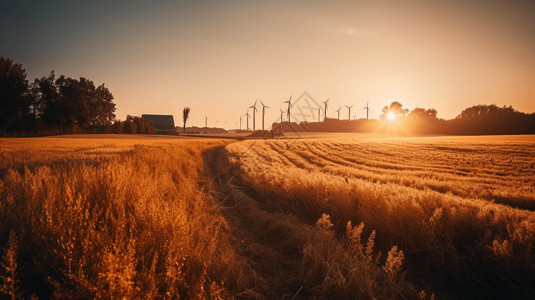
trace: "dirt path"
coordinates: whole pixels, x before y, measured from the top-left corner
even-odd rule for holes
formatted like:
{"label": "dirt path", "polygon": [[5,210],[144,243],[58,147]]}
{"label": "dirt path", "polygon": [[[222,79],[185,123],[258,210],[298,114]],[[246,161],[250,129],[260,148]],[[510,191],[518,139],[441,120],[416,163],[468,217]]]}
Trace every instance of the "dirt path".
{"label": "dirt path", "polygon": [[[300,272],[302,253],[308,234],[313,228],[299,220],[296,216],[278,211],[254,191],[245,189],[245,193],[239,200],[237,204],[233,199],[227,199],[222,205],[222,212],[230,227],[236,252],[244,257],[249,265],[258,275],[257,285],[253,290],[264,298],[275,299],[299,299],[306,298],[307,292],[300,279]],[[223,146],[205,152],[205,179],[211,181],[211,186],[225,198],[229,192],[223,188],[218,187],[219,181],[218,174],[224,174],[221,181],[224,185],[233,174],[229,170],[226,161],[226,152]],[[239,183],[235,177],[232,183]]]}

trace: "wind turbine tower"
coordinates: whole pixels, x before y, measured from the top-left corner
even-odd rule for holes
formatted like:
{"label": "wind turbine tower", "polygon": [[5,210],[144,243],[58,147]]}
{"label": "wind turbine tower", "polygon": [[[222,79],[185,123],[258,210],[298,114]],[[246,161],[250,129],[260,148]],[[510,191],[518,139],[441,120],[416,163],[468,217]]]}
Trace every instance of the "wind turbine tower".
{"label": "wind turbine tower", "polygon": [[207,129],[207,116],[205,116],[205,126]]}
{"label": "wind turbine tower", "polygon": [[264,130],[264,120],[265,108],[269,108],[268,106],[264,105],[262,101],[260,101],[262,106],[262,130]]}
{"label": "wind turbine tower", "polygon": [[241,130],[242,128],[242,117],[241,114],[239,119],[240,121],[240,125],[239,129]]}
{"label": "wind turbine tower", "polygon": [[367,104],[365,108],[364,108],[367,112],[367,116],[366,114],[367,117],[367,121],[369,118],[369,109],[370,111],[369,106],[367,101]]}
{"label": "wind turbine tower", "polygon": [[257,101],[257,99],[252,107],[251,105],[250,108],[254,109],[253,110],[253,131],[255,131],[255,112],[258,111],[256,107]]}
{"label": "wind turbine tower", "polygon": [[338,115],[338,120],[340,120],[340,111],[341,107],[339,107],[336,111]]}
{"label": "wind turbine tower", "polygon": [[290,110],[292,106],[291,101],[292,96],[291,98],[290,96],[289,100],[285,101],[284,102],[284,103],[288,103],[287,115],[288,117],[288,122],[291,122],[291,117]]}
{"label": "wind turbine tower", "polygon": [[247,118],[247,131],[249,131],[249,123],[250,113],[249,115],[248,110],[245,115]]}
{"label": "wind turbine tower", "polygon": [[282,123],[283,119],[283,115],[284,111],[283,110],[279,108],[280,110],[281,115],[280,116],[280,123]]}
{"label": "wind turbine tower", "polygon": [[324,103],[324,121],[327,117],[327,110],[328,106],[327,104],[330,99],[328,99],[322,103]]}
{"label": "wind turbine tower", "polygon": [[350,111],[351,113],[351,109],[353,106],[354,105],[350,106],[344,105],[348,108],[348,120],[351,121],[350,115],[351,117]]}

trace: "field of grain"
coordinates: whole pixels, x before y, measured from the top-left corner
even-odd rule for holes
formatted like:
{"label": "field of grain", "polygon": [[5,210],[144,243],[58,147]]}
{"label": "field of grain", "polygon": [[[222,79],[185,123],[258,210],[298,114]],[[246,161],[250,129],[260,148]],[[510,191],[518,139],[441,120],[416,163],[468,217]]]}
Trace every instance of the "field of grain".
{"label": "field of grain", "polygon": [[171,137],[132,136],[66,136],[54,138],[0,139],[0,295],[30,298],[114,298],[297,299],[320,298],[355,299],[534,298],[535,275],[535,136],[390,138],[376,135],[330,134],[270,140],[179,139]]}
{"label": "field of grain", "polygon": [[[535,266],[535,137],[531,136],[454,137],[379,139],[328,138],[269,141],[247,141],[226,146],[230,164],[245,186],[256,192],[258,198],[284,211],[293,213],[310,222],[317,220],[324,214],[328,215],[341,245],[349,237],[347,223],[364,224],[364,233],[369,234],[375,229],[375,249],[384,253],[395,249],[402,251],[406,281],[446,297],[477,298],[528,298],[534,296]],[[348,246],[345,253],[335,255],[326,250],[320,253],[310,246],[303,256],[303,264],[314,266],[320,274],[303,278],[309,286],[322,286],[323,296],[343,295],[356,295],[355,290],[363,288],[361,283],[350,281],[356,271],[351,264],[351,250]],[[341,294],[331,294],[338,289]]]}
{"label": "field of grain", "polygon": [[252,275],[246,273],[248,269],[231,247],[226,223],[215,206],[211,205],[199,185],[203,175],[203,153],[215,147],[220,147],[229,142],[223,140],[145,139],[117,137],[108,139],[64,138],[4,139],[0,140],[0,216],[0,294],[27,298],[34,296],[41,298],[124,298],[208,298],[227,297],[244,291]]}

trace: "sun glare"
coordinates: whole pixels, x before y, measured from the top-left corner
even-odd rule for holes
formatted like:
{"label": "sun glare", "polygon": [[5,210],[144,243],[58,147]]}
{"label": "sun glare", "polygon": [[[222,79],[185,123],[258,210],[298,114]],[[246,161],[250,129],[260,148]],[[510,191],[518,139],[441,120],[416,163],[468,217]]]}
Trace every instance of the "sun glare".
{"label": "sun glare", "polygon": [[396,117],[396,115],[392,112],[388,112],[387,117],[388,120],[394,120]]}

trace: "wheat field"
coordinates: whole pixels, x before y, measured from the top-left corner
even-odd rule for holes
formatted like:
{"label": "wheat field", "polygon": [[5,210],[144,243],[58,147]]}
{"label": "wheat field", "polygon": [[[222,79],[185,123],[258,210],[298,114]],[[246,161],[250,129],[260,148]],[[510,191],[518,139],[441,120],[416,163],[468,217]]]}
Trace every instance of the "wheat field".
{"label": "wheat field", "polygon": [[204,193],[198,186],[204,168],[202,154],[209,149],[229,143],[223,140],[196,140],[82,139],[40,138],[36,139],[2,139],[0,146],[0,244],[4,250],[0,281],[3,294],[19,297],[37,296],[43,298],[217,298],[244,290],[251,275],[246,275],[247,268],[234,253],[229,241],[226,224],[216,208],[207,201]]}
{"label": "wheat field", "polygon": [[[535,264],[534,259],[535,225],[535,137],[531,136],[454,137],[381,139],[338,138],[300,139],[273,141],[249,141],[227,145],[229,162],[245,184],[271,203],[311,221],[328,214],[340,241],[348,237],[346,223],[365,224],[368,234],[374,229],[376,249],[385,253],[394,247],[404,252],[403,267],[407,272],[405,279],[419,287],[430,287],[445,297],[468,298],[528,298],[534,296]],[[361,289],[359,282],[351,282],[355,271],[346,255],[338,254],[339,262],[324,251],[310,256],[311,264],[324,264],[315,278],[308,278],[308,285],[331,286],[326,290],[349,290]],[[357,294],[344,292],[336,296],[351,297]],[[368,292],[367,296],[382,298],[380,294]],[[322,296],[333,296],[324,290]]]}
{"label": "wheat field", "polygon": [[[269,140],[184,139],[77,136],[64,138],[0,139],[0,294],[17,298],[190,298],[216,299],[315,298],[361,299],[498,298],[533,298],[535,294],[532,284],[535,280],[535,136],[517,136],[395,138],[355,135],[327,135]],[[214,181],[216,174],[228,174],[245,193],[232,207],[221,206],[214,200],[213,191],[225,192]]]}

